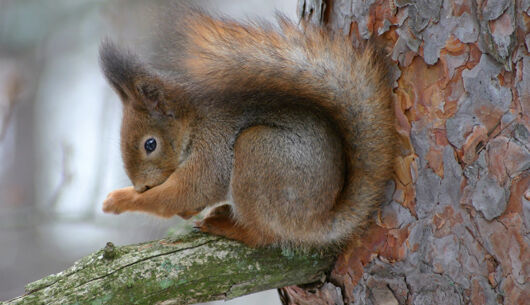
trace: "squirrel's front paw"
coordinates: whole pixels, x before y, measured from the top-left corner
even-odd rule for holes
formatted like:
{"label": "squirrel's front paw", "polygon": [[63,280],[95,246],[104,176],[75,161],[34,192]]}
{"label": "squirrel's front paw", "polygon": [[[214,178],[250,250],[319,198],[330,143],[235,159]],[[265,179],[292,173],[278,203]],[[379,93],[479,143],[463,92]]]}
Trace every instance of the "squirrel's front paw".
{"label": "squirrel's front paw", "polygon": [[120,189],[116,190],[110,193],[109,194],[103,203],[103,211],[106,213],[110,213],[119,214],[125,211],[130,209],[133,204],[134,198],[139,194],[135,191],[133,187],[127,187]]}

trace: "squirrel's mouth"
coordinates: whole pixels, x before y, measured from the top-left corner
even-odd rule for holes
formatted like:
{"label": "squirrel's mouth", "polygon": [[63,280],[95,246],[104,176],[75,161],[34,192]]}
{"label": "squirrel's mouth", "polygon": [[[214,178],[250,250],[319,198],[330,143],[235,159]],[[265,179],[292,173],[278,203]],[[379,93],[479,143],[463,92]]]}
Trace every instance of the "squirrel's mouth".
{"label": "squirrel's mouth", "polygon": [[169,172],[162,174],[164,175],[151,176],[147,176],[143,178],[145,179],[137,179],[136,183],[133,182],[133,186],[136,192],[141,193],[142,193],[158,186],[164,183],[169,177],[173,171],[167,171]]}
{"label": "squirrel's mouth", "polygon": [[134,188],[136,192],[141,193],[142,193],[150,189],[151,187],[147,185],[134,185]]}

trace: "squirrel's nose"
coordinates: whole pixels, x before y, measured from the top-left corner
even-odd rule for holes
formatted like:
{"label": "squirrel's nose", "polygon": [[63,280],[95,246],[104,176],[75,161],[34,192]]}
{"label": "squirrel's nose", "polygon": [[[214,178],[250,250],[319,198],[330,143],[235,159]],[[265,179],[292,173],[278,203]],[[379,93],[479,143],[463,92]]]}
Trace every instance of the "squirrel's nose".
{"label": "squirrel's nose", "polygon": [[144,184],[137,184],[139,185],[134,185],[134,188],[136,192],[141,193],[149,189],[150,187]]}

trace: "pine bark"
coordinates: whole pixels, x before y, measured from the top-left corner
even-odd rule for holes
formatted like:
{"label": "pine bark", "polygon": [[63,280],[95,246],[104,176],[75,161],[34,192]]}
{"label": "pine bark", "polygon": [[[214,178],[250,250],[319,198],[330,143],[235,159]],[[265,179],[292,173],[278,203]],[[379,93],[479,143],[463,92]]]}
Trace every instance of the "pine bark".
{"label": "pine bark", "polygon": [[392,196],[358,246],[352,246],[340,256],[327,281],[319,287],[304,288],[293,286],[282,289],[284,304],[527,304],[530,299],[530,150],[530,0],[434,0],[430,1],[388,0],[299,0],[299,16],[358,39],[371,39],[378,37],[385,42],[395,66],[394,89],[396,124],[401,140],[401,154],[397,159]]}

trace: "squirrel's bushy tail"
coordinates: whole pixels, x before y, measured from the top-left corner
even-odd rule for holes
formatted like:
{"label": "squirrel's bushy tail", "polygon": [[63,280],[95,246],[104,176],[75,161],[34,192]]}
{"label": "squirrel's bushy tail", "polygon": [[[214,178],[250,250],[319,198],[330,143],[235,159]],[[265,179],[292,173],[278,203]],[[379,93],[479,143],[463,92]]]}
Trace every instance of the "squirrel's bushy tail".
{"label": "squirrel's bushy tail", "polygon": [[180,37],[178,52],[174,57],[175,65],[184,69],[192,81],[200,83],[199,87],[228,92],[244,93],[248,90],[263,91],[281,96],[295,96],[299,99],[285,99],[286,103],[301,100],[325,112],[335,124],[343,140],[347,165],[345,186],[322,232],[328,238],[330,244],[343,241],[359,231],[366,222],[370,213],[376,209],[383,199],[385,185],[392,175],[395,135],[390,83],[387,76],[388,70],[383,57],[370,43],[356,49],[348,38],[331,33],[312,25],[298,26],[279,16],[279,29],[269,25],[242,24],[231,21],[219,20],[198,12],[193,12],[180,24],[186,27],[178,30]]}

